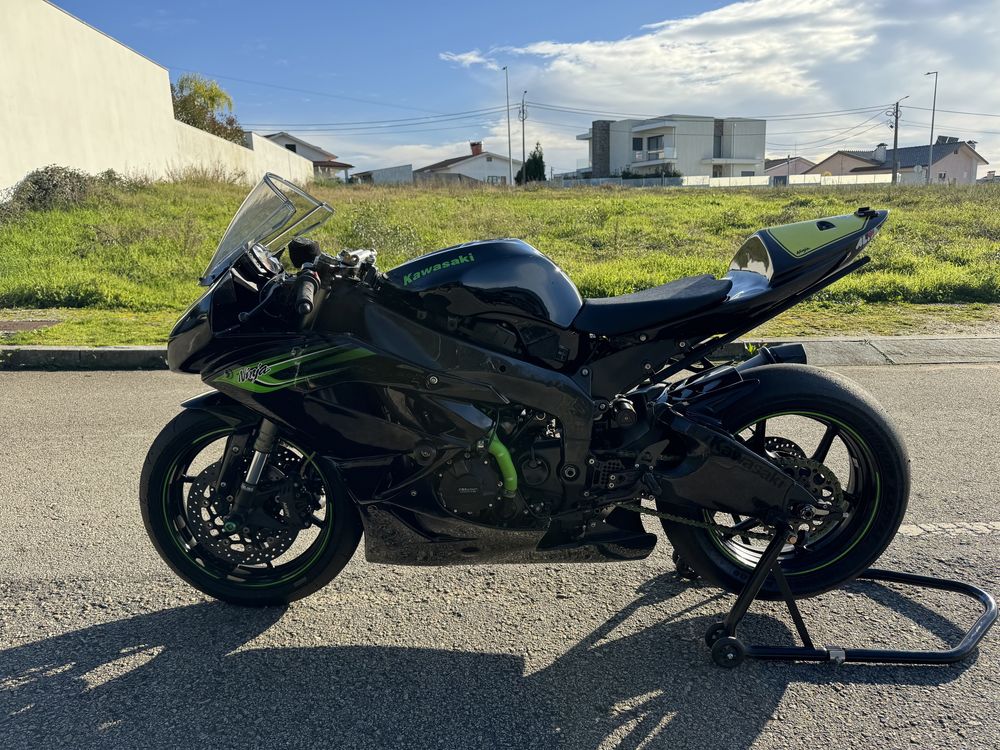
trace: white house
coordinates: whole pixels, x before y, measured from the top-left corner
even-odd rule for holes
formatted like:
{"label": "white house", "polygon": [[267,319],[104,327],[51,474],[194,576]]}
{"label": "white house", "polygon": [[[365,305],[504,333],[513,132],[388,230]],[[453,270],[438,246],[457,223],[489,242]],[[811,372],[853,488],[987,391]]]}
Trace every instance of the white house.
{"label": "white house", "polygon": [[[471,154],[450,158],[413,171],[414,181],[452,181],[459,182],[471,180],[492,184],[508,184],[510,167],[506,156],[483,150],[481,141],[470,142]],[[521,160],[511,160],[513,175],[521,169]]]}
{"label": "white house", "polygon": [[290,151],[310,160],[313,164],[315,176],[333,179],[341,179],[346,182],[349,178],[349,171],[354,165],[339,161],[337,155],[283,131],[265,136],[266,138]]}
{"label": "white house", "polygon": [[677,171],[686,176],[732,177],[764,175],[765,120],[741,118],[720,118],[674,114],[642,120],[595,120],[588,132],[576,136],[577,140],[588,141],[588,167],[577,171],[595,178],[617,176],[628,172],[639,175],[657,175],[667,170]]}
{"label": "white house", "polygon": [[[871,150],[840,150],[827,157],[808,170],[809,174],[849,175],[892,174],[894,162],[898,164],[899,181],[904,184],[921,184],[927,181],[926,171],[929,152],[929,145],[902,147],[895,151],[882,142]],[[960,141],[957,137],[939,136],[933,147],[931,182],[942,184],[975,184],[979,166],[989,164],[975,149],[976,141]]]}

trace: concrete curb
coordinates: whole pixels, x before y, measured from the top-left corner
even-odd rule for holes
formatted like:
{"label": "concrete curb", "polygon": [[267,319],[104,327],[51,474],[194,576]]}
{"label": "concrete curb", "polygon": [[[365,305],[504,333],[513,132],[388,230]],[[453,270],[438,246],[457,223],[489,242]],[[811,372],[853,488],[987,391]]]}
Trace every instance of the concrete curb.
{"label": "concrete curb", "polygon": [[[799,338],[749,339],[725,345],[717,349],[712,359],[735,360],[747,357],[746,345],[759,346],[787,343],[802,343],[810,363],[822,366],[853,366],[935,364],[966,364],[1000,362],[1000,337],[983,337],[971,335],[950,337],[920,336],[903,336],[866,339],[854,338]],[[64,370],[166,370],[166,350],[162,347],[110,347],[0,346],[0,371]]]}
{"label": "concrete curb", "polygon": [[0,371],[23,370],[160,370],[167,369],[165,348],[156,346],[138,347],[93,347],[31,346],[0,346]]}

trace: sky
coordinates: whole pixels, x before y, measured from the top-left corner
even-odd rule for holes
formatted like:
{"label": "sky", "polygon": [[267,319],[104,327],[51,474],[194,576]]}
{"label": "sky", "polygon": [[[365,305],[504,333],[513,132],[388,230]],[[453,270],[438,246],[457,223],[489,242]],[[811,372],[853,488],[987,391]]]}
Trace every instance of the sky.
{"label": "sky", "polygon": [[767,117],[767,156],[802,155],[816,160],[840,148],[870,148],[893,140],[886,109],[903,96],[899,146],[926,144],[929,136],[934,78],[923,73],[939,70],[935,133],[978,141],[978,152],[992,162],[1000,161],[1000,0],[749,0],[733,3],[689,0],[612,2],[507,0],[503,5],[469,2],[358,2],[301,0],[287,5],[251,0],[55,0],[56,4],[169,69],[172,79],[188,71],[214,78],[233,96],[237,118],[249,129],[264,133],[286,130],[323,147],[360,169],[411,163],[416,167],[468,152],[468,141],[483,140],[488,151],[507,153],[504,66],[508,68],[515,159],[521,151],[521,125],[516,114],[524,90],[528,104],[524,135],[529,148],[540,141],[550,167],[566,172],[586,164],[586,143],[575,139],[593,120],[628,115],[686,114]]}

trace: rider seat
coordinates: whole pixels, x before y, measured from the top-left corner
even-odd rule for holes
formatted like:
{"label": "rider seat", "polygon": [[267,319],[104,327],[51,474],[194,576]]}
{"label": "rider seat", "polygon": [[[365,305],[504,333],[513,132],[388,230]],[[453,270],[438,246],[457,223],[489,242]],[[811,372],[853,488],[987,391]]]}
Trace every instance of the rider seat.
{"label": "rider seat", "polygon": [[707,274],[678,279],[669,283],[634,293],[610,298],[586,299],[572,325],[576,330],[601,335],[618,335],[661,324],[690,315],[720,302],[726,297],[732,286],[732,281],[728,279],[717,279]]}

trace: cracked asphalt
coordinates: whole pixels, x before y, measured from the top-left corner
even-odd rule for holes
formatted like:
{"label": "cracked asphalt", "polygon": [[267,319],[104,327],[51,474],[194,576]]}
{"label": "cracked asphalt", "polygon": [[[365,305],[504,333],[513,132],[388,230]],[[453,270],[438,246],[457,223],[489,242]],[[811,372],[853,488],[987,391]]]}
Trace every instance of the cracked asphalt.
{"label": "cracked asphalt", "polygon": [[[197,379],[162,372],[0,373],[0,738],[5,750],[20,748],[630,748],[1000,748],[1000,629],[966,663],[943,667],[748,663],[733,672],[712,666],[701,635],[733,600],[714,589],[673,580],[667,541],[646,561],[622,564],[411,568],[368,565],[360,552],[336,580],[317,594],[286,609],[244,611],[205,599],[171,574],[146,539],[136,503],[138,476],[146,448],[183,399],[205,389]],[[898,421],[910,448],[915,483],[906,524],[880,563],[883,567],[967,579],[1000,594],[1000,510],[994,496],[1000,451],[1000,365],[839,368],[874,394]],[[952,595],[861,582],[801,604],[818,643],[934,648],[956,640],[977,615],[975,604]],[[744,630],[747,641],[790,638],[791,622],[778,606],[756,604]]]}

